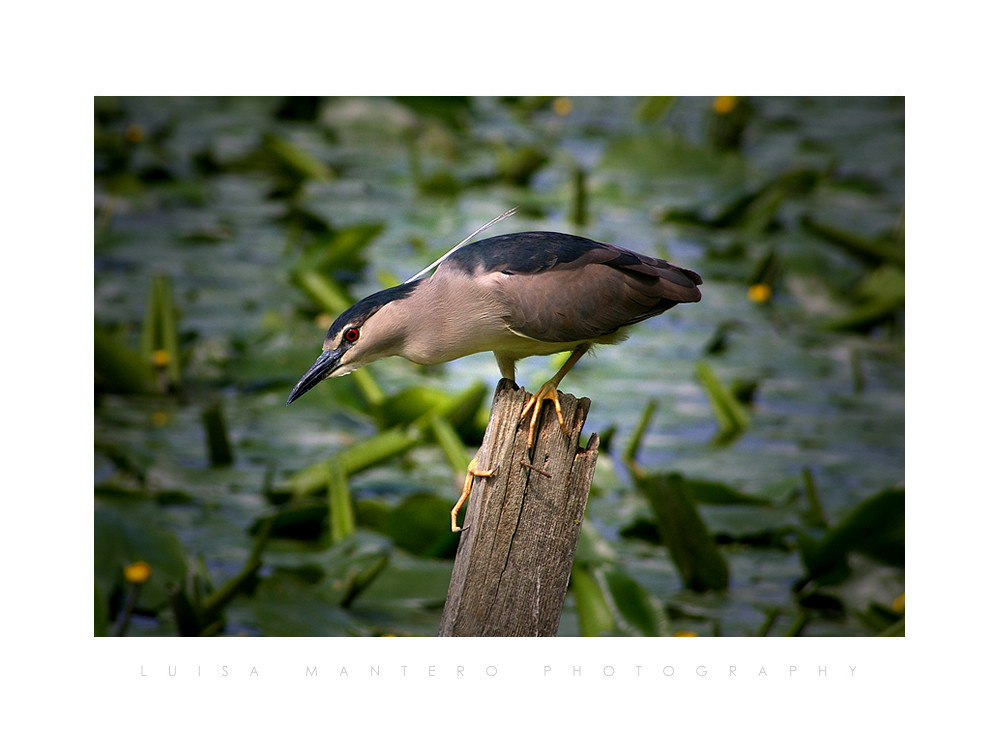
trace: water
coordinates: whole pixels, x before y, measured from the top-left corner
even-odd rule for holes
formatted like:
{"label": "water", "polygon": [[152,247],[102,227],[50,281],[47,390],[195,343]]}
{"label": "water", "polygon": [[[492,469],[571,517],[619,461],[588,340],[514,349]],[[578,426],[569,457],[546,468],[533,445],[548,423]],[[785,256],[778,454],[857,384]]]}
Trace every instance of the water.
{"label": "water", "polygon": [[[603,457],[587,518],[614,547],[625,570],[672,610],[673,628],[709,633],[713,620],[727,636],[755,633],[771,607],[782,613],[774,631],[787,627],[797,611],[790,587],[804,572],[786,528],[796,526],[803,503],[802,471],[811,470],[826,515],[834,523],[865,498],[903,481],[904,355],[901,323],[865,334],[822,331],[823,320],[848,308],[853,291],[869,270],[861,261],[801,229],[804,214],[869,237],[893,231],[903,212],[903,108],[896,100],[757,99],[741,153],[711,150],[704,122],[711,99],[682,99],[657,123],[638,122],[635,99],[573,99],[569,115],[556,114],[551,104],[524,116],[496,99],[473,100],[474,116],[463,130],[385,100],[329,100],[316,123],[274,120],[275,101],[139,99],[117,101],[122,113],[104,126],[110,134],[136,123],[147,136],[132,152],[131,172],[161,168],[170,179],[144,182],[136,194],[123,194],[108,174],[96,178],[95,319],[136,347],[152,274],[170,275],[187,355],[184,392],[176,398],[100,394],[95,402],[95,438],[145,465],[146,493],[181,492],[187,500],[150,509],[142,518],[176,532],[190,560],[204,559],[207,575],[216,586],[238,571],[252,546],[248,525],[271,509],[264,488],[377,431],[370,418],[341,404],[353,385],[343,378],[326,383],[288,409],[283,404],[288,392],[315,357],[334,312],[317,317],[290,275],[302,242],[283,219],[288,200],[271,196],[279,175],[268,165],[246,163],[266,131],[279,134],[336,171],[329,181],[307,180],[295,204],[338,229],[373,223],[383,227],[362,253],[369,265],[343,277],[355,299],[408,277],[498,213],[519,204],[519,214],[490,228],[489,235],[525,230],[564,230],[666,258],[704,275],[703,302],[679,307],[634,328],[628,341],[585,358],[564,381],[562,389],[593,399],[587,431],[618,431]],[[650,398],[659,406],[642,444],[640,463],[648,471],[674,471],[753,494],[789,488],[792,501],[771,510],[703,506],[702,515],[714,533],[735,532],[723,546],[733,579],[729,592],[700,596],[684,590],[662,547],[621,533],[652,515],[636,492],[618,455]],[[819,184],[781,200],[770,226],[709,227],[662,221],[671,210],[717,208],[719,200],[799,167],[819,171]],[[351,479],[353,493],[394,505],[405,495],[423,491],[453,501],[456,481],[437,449],[429,448]],[[389,545],[391,571],[374,583],[352,625],[357,632],[435,633],[433,596],[402,613],[373,614],[393,603],[392,576],[416,569],[447,577],[447,561],[414,558]],[[455,394],[477,380],[493,388],[499,374],[489,353],[426,369],[396,358],[369,367],[387,394],[422,383]],[[711,445],[717,422],[694,369],[699,360],[707,360],[722,381],[756,380],[748,431],[728,446]],[[221,403],[236,459],[227,468],[209,466],[200,412],[210,402]],[[550,158],[525,188],[489,178],[515,148],[530,143]],[[777,252],[782,268],[771,304],[762,307],[747,298],[748,276],[767,252]],[[122,498],[107,491],[140,489],[101,449],[94,459],[99,498],[121,508]],[[590,220],[584,227],[570,222],[573,169],[586,168]],[[849,616],[812,616],[805,633],[854,634],[868,631]],[[456,195],[421,194],[412,178],[415,158],[425,178],[439,172],[458,181]],[[233,603],[226,633],[262,632],[251,598]],[[519,366],[519,381],[534,388],[553,373],[553,358],[531,358]],[[283,540],[268,550],[289,552],[303,565],[313,561],[323,542]],[[879,584],[866,599],[887,603],[900,591],[902,573]],[[732,322],[722,353],[705,353],[722,322]],[[748,547],[753,530],[776,537],[772,547]],[[133,626],[133,631],[172,632],[166,622]],[[219,171],[198,171],[197,155],[212,157]],[[572,616],[563,621],[563,633],[577,626]]]}

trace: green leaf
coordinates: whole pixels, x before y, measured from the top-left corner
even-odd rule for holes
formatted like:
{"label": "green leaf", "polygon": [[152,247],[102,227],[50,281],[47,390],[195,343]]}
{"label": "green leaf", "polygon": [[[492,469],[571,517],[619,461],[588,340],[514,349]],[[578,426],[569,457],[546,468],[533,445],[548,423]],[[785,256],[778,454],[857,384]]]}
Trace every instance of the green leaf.
{"label": "green leaf", "polygon": [[625,633],[642,636],[665,636],[669,629],[665,610],[661,602],[650,594],[638,583],[622,571],[612,568],[602,568],[597,571],[597,581],[603,588],[620,629]]}
{"label": "green leaf", "polygon": [[142,355],[123,346],[110,335],[99,328],[95,322],[94,335],[94,356],[95,380],[102,389],[120,393],[151,393],[156,391],[155,380],[151,361],[144,359]]}
{"label": "green leaf", "polygon": [[612,632],[615,626],[614,617],[601,589],[597,582],[588,570],[575,564],[571,570],[570,588],[572,592],[577,611],[580,631],[581,636],[598,636]]}
{"label": "green leaf", "polygon": [[331,314],[341,312],[349,308],[354,303],[344,290],[337,282],[310,268],[302,268],[293,272],[292,281],[317,305],[325,311]]}
{"label": "green leaf", "polygon": [[821,538],[816,535],[814,531],[801,529],[796,532],[796,539],[802,561],[808,576],[816,576],[824,572],[828,574],[836,572],[839,580],[845,578],[849,575],[849,569],[844,558],[835,564],[821,565],[818,556],[818,548]]}
{"label": "green leaf", "polygon": [[699,511],[710,533],[718,539],[723,537],[730,540],[758,544],[781,545],[785,536],[793,532],[798,524],[798,518],[789,510],[778,509],[768,505],[708,505]]}
{"label": "green leaf", "polygon": [[[264,529],[269,528],[273,536],[288,539],[311,541],[318,540],[322,536],[324,520],[329,516],[329,504],[313,503],[293,503],[284,507],[277,512],[257,518],[252,524],[249,530],[252,535],[260,535]],[[322,466],[328,469],[327,462],[321,462]]]}
{"label": "green leaf", "polygon": [[673,106],[677,97],[671,96],[651,96],[640,99],[635,111],[636,118],[643,123],[651,124],[661,119]]}
{"label": "green leaf", "polygon": [[828,524],[814,481],[811,469],[807,467],[803,469],[803,478],[805,485],[808,508],[803,517],[805,522],[812,527],[826,528]]}
{"label": "green leaf", "polygon": [[154,363],[154,353],[159,352],[165,353],[166,361],[162,367],[166,375],[166,382],[175,389],[181,385],[181,355],[179,341],[177,315],[172,296],[170,278],[164,275],[155,275],[150,281],[141,338],[140,354],[147,363]]}
{"label": "green leaf", "polygon": [[467,475],[470,464],[470,459],[467,451],[454,427],[449,423],[440,418],[434,418],[431,422],[431,431],[452,469],[456,474]]}
{"label": "green leaf", "polygon": [[[401,455],[423,442],[423,436],[418,432],[405,431],[401,428],[394,428],[379,433],[363,441],[348,447],[339,452],[337,457],[346,476],[358,473]],[[328,462],[324,460],[299,471],[290,477],[287,486],[295,497],[301,498],[323,489],[329,485]]]}
{"label": "green leaf", "polygon": [[225,466],[233,463],[233,455],[222,410],[221,404],[214,403],[202,410],[202,419],[210,462],[214,466]]}
{"label": "green leaf", "polygon": [[905,636],[905,618],[900,618],[897,622],[890,626],[877,635],[881,637],[901,637]]}
{"label": "green leaf", "polygon": [[[212,634],[213,624],[220,621],[219,616],[223,609],[240,593],[251,588],[263,563],[262,557],[264,549],[271,535],[277,518],[272,515],[264,520],[257,534],[252,548],[239,572],[231,576],[219,587],[203,598],[200,594],[200,575],[194,575],[194,597],[198,603],[199,623],[201,627],[199,634],[206,632]],[[175,615],[178,604],[175,603]]]}
{"label": "green leaf", "polygon": [[725,177],[743,172],[744,164],[737,155],[722,155],[707,147],[695,146],[673,131],[652,130],[642,134],[632,134],[620,137],[608,144],[601,166],[613,170],[626,170],[632,175],[647,175],[668,176],[675,179],[696,176]]}
{"label": "green leaf", "polygon": [[[393,551],[391,559],[373,583],[354,604],[357,611],[376,607],[397,609],[403,607],[414,609],[438,608],[443,607],[447,594],[454,563],[449,561],[415,557],[406,553]],[[435,618],[440,621],[440,611]]]}
{"label": "green leaf", "polygon": [[95,582],[94,589],[94,637],[107,636],[107,606],[99,588]]}
{"label": "green leaf", "polygon": [[197,636],[206,628],[197,608],[187,593],[181,590],[175,590],[170,595],[170,603],[174,621],[174,625],[178,635],[184,637]]}
{"label": "green leaf", "polygon": [[146,305],[140,339],[140,353],[145,362],[152,363],[153,354],[159,347],[159,336],[160,318],[158,314],[158,288],[156,284],[157,280],[155,276],[149,282],[146,299]]}
{"label": "green leaf", "polygon": [[385,519],[392,508],[381,499],[360,499],[355,502],[356,516],[356,520],[358,527],[367,528],[380,532],[384,532]]}
{"label": "green leaf", "polygon": [[354,270],[359,268],[363,261],[361,254],[375,237],[383,230],[384,225],[377,223],[373,224],[361,224],[337,230],[330,239],[322,239],[318,242],[321,246],[322,257],[317,266],[325,270]]}
{"label": "green leaf", "polygon": [[871,601],[863,611],[854,611],[857,618],[865,624],[871,631],[877,635],[888,635],[882,632],[894,629],[902,617],[901,614],[882,604],[876,601]]}
{"label": "green leaf", "polygon": [[184,584],[187,573],[187,561],[181,542],[174,533],[149,522],[147,518],[134,514],[127,514],[101,503],[96,503],[94,513],[94,553],[95,581],[102,596],[109,600],[116,590],[128,589],[123,573],[125,566],[142,560],[151,566],[150,579],[142,586],[137,604],[140,608],[155,610],[166,606],[171,589]]}
{"label": "green leaf", "polygon": [[386,553],[375,556],[366,564],[360,561],[358,565],[353,566],[346,576],[346,585],[343,596],[340,601],[340,605],[347,608],[380,576],[389,563],[389,557]]}
{"label": "green leaf", "polygon": [[773,288],[778,276],[781,266],[779,259],[774,247],[771,247],[763,257],[756,263],[752,272],[747,281],[748,285],[753,285],[762,283],[767,284]]}
{"label": "green leaf", "polygon": [[856,294],[861,299],[876,299],[886,297],[903,297],[905,293],[905,275],[902,269],[895,265],[885,264],[867,274],[857,287]]}
{"label": "green leaf", "polygon": [[901,489],[887,489],[866,500],[855,508],[837,525],[829,531],[816,546],[811,559],[813,576],[821,576],[841,565],[849,552],[856,551],[881,562],[898,567],[904,567],[905,537],[905,492]]}
{"label": "green leaf", "polygon": [[890,292],[885,295],[857,305],[842,315],[830,319],[823,323],[822,328],[830,330],[840,331],[853,330],[866,331],[892,316],[905,305],[905,295],[900,292]]}
{"label": "green leaf", "polygon": [[581,526],[576,552],[574,558],[574,564],[588,567],[618,562],[620,558],[612,544],[604,538],[590,520],[585,518]]}
{"label": "green leaf", "polygon": [[262,149],[289,172],[304,179],[313,179],[323,181],[332,180],[333,172],[328,166],[292,143],[274,134],[265,134],[262,144]]}
{"label": "green leaf", "polygon": [[[481,383],[475,383],[464,391],[428,409],[407,428],[398,427],[383,431],[359,443],[342,450],[338,455],[345,474],[350,476],[401,455],[413,448],[427,442],[430,425],[435,418],[442,418],[454,425],[462,422],[474,415],[486,392],[486,387]],[[327,487],[328,475],[326,462],[319,462],[296,473],[289,479],[288,487],[296,497],[302,497]]]}
{"label": "green leaf", "polygon": [[397,507],[385,516],[383,530],[384,534],[392,538],[395,544],[413,554],[430,557],[450,557],[454,555],[458,542],[458,535],[449,530],[449,516],[452,505],[449,501],[432,494],[421,493],[409,496]]}
{"label": "green leaf", "polygon": [[403,426],[411,424],[419,417],[433,408],[442,406],[449,399],[449,395],[442,390],[425,386],[420,385],[408,388],[385,398],[376,410],[376,418],[380,428],[390,428],[394,426]]}
{"label": "green leaf", "polygon": [[172,295],[170,278],[166,276],[156,276],[153,280],[157,290],[157,315],[159,319],[159,348],[165,351],[168,356],[166,370],[170,384],[174,387],[179,387],[181,383],[181,368],[182,356],[179,341],[177,314]]}
{"label": "green leaf", "polygon": [[454,130],[465,129],[474,111],[472,102],[470,97],[458,96],[400,96],[393,97],[395,101],[422,116],[435,118]]}
{"label": "green leaf", "polygon": [[363,634],[363,630],[356,624],[349,613],[339,605],[339,597],[323,585],[310,584],[295,576],[284,572],[278,572],[262,580],[257,587],[252,604],[255,617],[262,631],[269,636],[338,636]]}
{"label": "green leaf", "polygon": [[905,251],[903,247],[879,240],[865,237],[816,220],[807,216],[801,220],[802,228],[832,243],[870,263],[880,264],[886,262],[893,263],[901,266],[905,265]]}
{"label": "green leaf", "polygon": [[535,173],[549,161],[548,155],[540,148],[533,146],[528,146],[510,150],[503,149],[498,154],[498,173],[502,181],[513,185],[524,186],[528,184]]}
{"label": "green leaf", "polygon": [[890,264],[885,264],[869,273],[857,288],[856,295],[861,302],[840,316],[828,320],[823,324],[824,328],[834,330],[856,330],[865,331],[892,317],[905,306],[905,275],[900,267]]}
{"label": "green leaf", "polygon": [[767,231],[776,221],[778,210],[788,195],[788,189],[782,185],[768,185],[747,205],[739,222],[741,228],[753,235],[760,235]]}
{"label": "green leaf", "polygon": [[699,512],[710,534],[718,538],[722,536],[733,540],[772,543],[779,543],[783,536],[794,528],[797,522],[791,511],[776,508],[777,500],[768,495],[772,493],[777,497],[787,496],[790,492],[787,485],[781,487],[780,491],[773,485],[757,494],[747,494],[721,483],[706,481],[684,479],[680,474],[673,473],[669,476],[682,481],[692,499],[701,506]]}
{"label": "green leaf", "polygon": [[286,218],[289,225],[289,243],[301,246],[302,251],[294,266],[293,277],[309,271],[340,279],[348,272],[360,272],[367,264],[365,253],[371,242],[385,227],[379,223],[357,225],[338,229],[331,227],[323,216],[299,204],[294,204]]}
{"label": "green leaf", "polygon": [[744,431],[749,426],[749,419],[744,408],[730,389],[722,385],[707,362],[701,361],[696,366],[696,374],[701,381],[709,398],[711,406],[719,424],[719,430],[714,439],[715,443],[722,443],[730,440]]}
{"label": "green leaf", "polygon": [[716,482],[684,479],[680,474],[672,473],[671,475],[683,480],[689,491],[692,498],[700,504],[721,505],[770,505],[770,500],[764,497],[744,493],[720,482]]}
{"label": "green leaf", "polygon": [[685,586],[693,590],[700,591],[726,588],[728,584],[728,568],[697,511],[684,480],[677,474],[649,474],[635,476],[638,489],[648,499],[653,511],[660,535],[680,573]]}
{"label": "green leaf", "polygon": [[651,422],[658,404],[657,399],[650,399],[645,408],[623,454],[623,458],[627,463],[635,461],[643,438]]}
{"label": "green leaf", "polygon": [[355,519],[351,496],[346,475],[339,459],[335,458],[328,461],[329,479],[328,493],[330,520],[330,531],[331,539],[335,544],[342,541],[355,534]]}

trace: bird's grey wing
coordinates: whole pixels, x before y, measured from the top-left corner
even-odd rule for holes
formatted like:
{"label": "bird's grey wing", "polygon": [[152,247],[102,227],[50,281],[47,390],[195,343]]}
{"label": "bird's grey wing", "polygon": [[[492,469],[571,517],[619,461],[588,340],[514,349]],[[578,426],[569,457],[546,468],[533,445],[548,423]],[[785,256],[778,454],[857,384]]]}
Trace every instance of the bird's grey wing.
{"label": "bird's grey wing", "polygon": [[549,342],[570,342],[607,336],[622,328],[659,314],[679,303],[700,301],[701,294],[697,287],[701,280],[697,274],[674,266],[665,261],[640,255],[614,246],[599,244],[574,260],[559,262],[537,273],[519,274],[511,271],[500,278],[499,287],[505,306],[507,323],[514,331],[531,338]]}
{"label": "bird's grey wing", "polygon": [[499,236],[473,243],[454,252],[438,269],[442,275],[490,279],[494,284],[508,327],[521,335],[548,342],[570,342],[606,336],[621,328],[661,313],[678,303],[700,301],[701,295],[696,285],[703,283],[698,273],[674,266],[668,262],[574,235],[551,232],[525,232]]}

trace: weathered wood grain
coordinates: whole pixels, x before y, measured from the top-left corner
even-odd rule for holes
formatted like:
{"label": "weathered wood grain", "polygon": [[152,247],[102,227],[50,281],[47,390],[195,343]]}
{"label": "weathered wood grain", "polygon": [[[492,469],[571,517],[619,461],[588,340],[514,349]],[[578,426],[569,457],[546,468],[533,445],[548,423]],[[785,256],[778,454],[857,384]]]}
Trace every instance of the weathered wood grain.
{"label": "weathered wood grain", "polygon": [[557,629],[598,453],[598,436],[593,434],[584,450],[577,447],[591,402],[559,392],[561,408],[570,436],[563,434],[551,404],[546,405],[538,423],[534,453],[529,456],[527,449],[527,419],[522,421],[519,415],[528,394],[506,378],[498,383],[483,444],[478,456],[478,469],[497,468],[492,477],[476,477],[465,516],[466,529],[462,534],[439,632],[439,636],[553,636]]}

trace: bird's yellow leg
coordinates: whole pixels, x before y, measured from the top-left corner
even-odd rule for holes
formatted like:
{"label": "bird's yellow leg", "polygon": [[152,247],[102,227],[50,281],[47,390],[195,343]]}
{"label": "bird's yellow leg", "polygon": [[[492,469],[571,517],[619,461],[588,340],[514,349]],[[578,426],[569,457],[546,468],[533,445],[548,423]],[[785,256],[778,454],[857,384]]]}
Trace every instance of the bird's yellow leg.
{"label": "bird's yellow leg", "polygon": [[554,376],[543,384],[536,392],[528,398],[522,411],[520,418],[524,419],[528,413],[533,412],[529,423],[528,448],[532,449],[537,421],[545,400],[549,400],[554,404],[558,421],[564,433],[568,436],[569,432],[564,422],[559,401],[557,388],[561,381],[588,349],[590,345],[583,345],[576,348],[566,362]]}
{"label": "bird's yellow leg", "polygon": [[473,458],[468,467],[466,477],[460,498],[451,510],[451,528],[452,532],[461,532],[464,528],[457,527],[457,515],[459,510],[471,493],[471,489],[474,477],[487,477],[491,476],[495,473],[496,468],[488,470],[482,470],[478,468],[478,453],[477,457]]}

